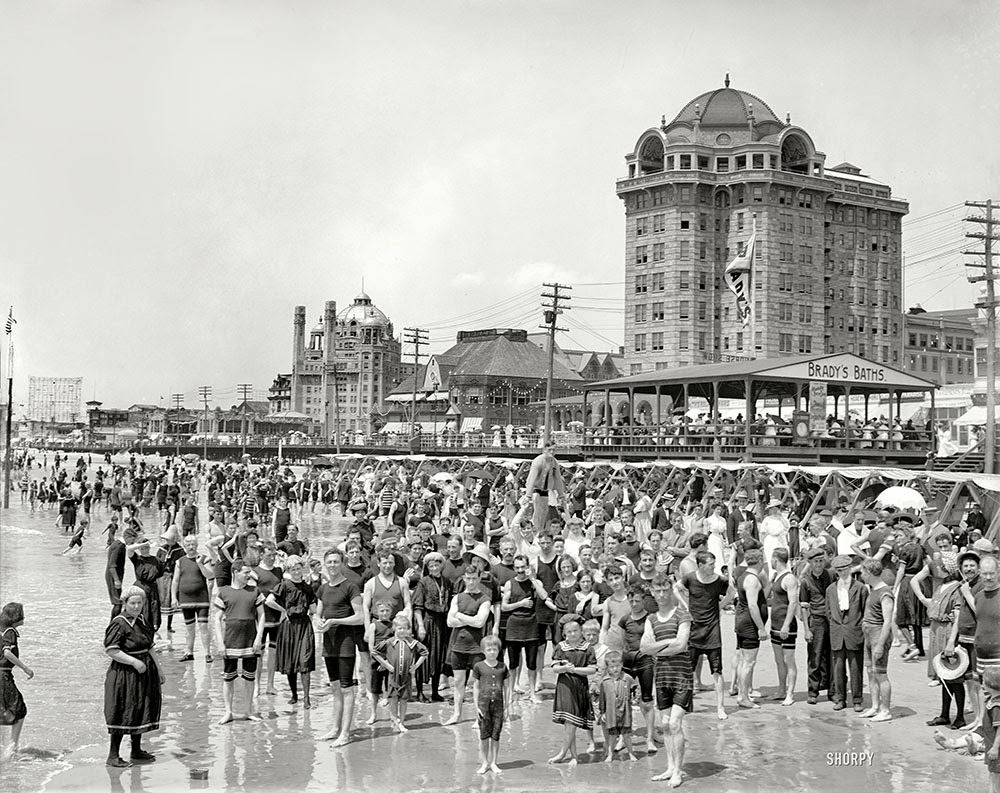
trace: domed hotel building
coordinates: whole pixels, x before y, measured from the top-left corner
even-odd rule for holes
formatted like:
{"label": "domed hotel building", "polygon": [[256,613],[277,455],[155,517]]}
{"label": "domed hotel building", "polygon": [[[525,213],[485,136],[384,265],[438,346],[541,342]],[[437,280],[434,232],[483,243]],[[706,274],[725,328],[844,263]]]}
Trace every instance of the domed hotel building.
{"label": "domed hotel building", "polygon": [[[625,361],[628,374],[720,361],[828,352],[849,352],[900,368],[903,345],[901,218],[909,211],[907,202],[893,197],[890,187],[848,162],[830,167],[810,134],[787,117],[782,121],[759,97],[730,87],[728,74],[723,87],[694,97],[671,119],[641,133],[626,159],[627,175],[615,187],[625,206]],[[742,251],[756,228],[756,246],[752,265],[751,322],[745,325],[737,315],[735,299],[722,278],[728,264]]]}

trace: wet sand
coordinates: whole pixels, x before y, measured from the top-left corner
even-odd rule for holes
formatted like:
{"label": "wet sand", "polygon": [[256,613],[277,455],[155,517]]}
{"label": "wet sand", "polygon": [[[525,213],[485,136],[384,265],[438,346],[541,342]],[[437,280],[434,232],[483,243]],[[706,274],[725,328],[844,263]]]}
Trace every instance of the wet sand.
{"label": "wet sand", "polygon": [[[323,671],[313,675],[314,710],[288,705],[285,680],[277,679],[279,695],[260,699],[263,721],[221,725],[221,664],[206,665],[197,643],[195,663],[178,664],[184,637],[181,619],[160,653],[166,673],[162,728],[148,736],[146,746],[159,757],[155,764],[114,771],[103,766],[107,748],[102,712],[103,675],[108,664],[100,648],[108,607],[103,582],[103,539],[96,535],[107,522],[98,519],[80,557],[56,557],[68,540],[54,525],[56,512],[31,513],[16,503],[16,493],[0,530],[0,600],[23,599],[29,619],[22,631],[22,654],[37,674],[33,682],[17,677],[30,709],[21,744],[29,749],[24,760],[0,765],[0,790],[21,793],[32,791],[142,791],[237,790],[260,791],[612,791],[668,789],[649,778],[664,769],[664,752],[606,765],[599,755],[582,755],[576,768],[545,764],[558,747],[562,728],[551,723],[553,675],[547,670],[544,704],[523,704],[523,716],[505,725],[500,755],[502,777],[478,777],[478,738],[471,703],[464,721],[453,727],[440,726],[450,711],[448,704],[411,704],[406,735],[391,734],[387,719],[365,728],[370,706],[363,700],[356,721],[355,742],[341,749],[316,740],[330,728],[330,701]],[[697,695],[695,713],[685,719],[688,740],[682,790],[715,791],[986,791],[988,779],[984,762],[937,748],[925,721],[938,713],[940,689],[927,687],[926,663],[902,663],[894,647],[889,671],[894,685],[894,722],[873,725],[847,709],[836,713],[825,699],[813,707],[804,700],[806,649],[799,639],[799,692],[795,706],[783,707],[766,699],[775,692],[776,672],[770,649],[763,647],[754,680],[765,696],[761,710],[739,712],[728,696],[729,721],[716,720],[712,691]],[[320,550],[341,536],[345,523],[338,518],[306,515],[303,534]],[[871,766],[847,767],[830,765],[829,752],[872,752]],[[735,646],[731,615],[723,615],[724,675],[730,680]],[[207,769],[207,780],[192,780],[192,769]],[[635,735],[637,750],[645,744]]]}

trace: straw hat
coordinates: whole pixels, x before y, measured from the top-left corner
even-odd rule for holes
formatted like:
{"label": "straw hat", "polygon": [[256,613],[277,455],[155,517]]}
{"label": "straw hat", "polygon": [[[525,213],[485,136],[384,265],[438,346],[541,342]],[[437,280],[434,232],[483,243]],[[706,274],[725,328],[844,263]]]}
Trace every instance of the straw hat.
{"label": "straw hat", "polygon": [[465,556],[469,557],[471,556],[481,558],[489,564],[491,563],[491,559],[488,547],[483,543],[478,543],[470,550],[466,551]]}
{"label": "straw hat", "polygon": [[955,646],[953,655],[946,656],[942,653],[935,655],[932,660],[932,665],[938,678],[944,681],[954,680],[962,677],[969,668],[969,658],[965,649],[960,646]]}

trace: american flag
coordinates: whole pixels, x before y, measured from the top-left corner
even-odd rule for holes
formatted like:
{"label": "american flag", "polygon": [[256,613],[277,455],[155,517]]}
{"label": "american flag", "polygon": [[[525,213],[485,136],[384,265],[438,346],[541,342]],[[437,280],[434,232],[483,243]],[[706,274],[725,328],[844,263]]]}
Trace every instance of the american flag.
{"label": "american flag", "polygon": [[6,335],[10,335],[12,333],[13,327],[16,323],[16,319],[13,318],[12,311],[12,306],[9,312],[8,318],[6,319],[5,328]]}

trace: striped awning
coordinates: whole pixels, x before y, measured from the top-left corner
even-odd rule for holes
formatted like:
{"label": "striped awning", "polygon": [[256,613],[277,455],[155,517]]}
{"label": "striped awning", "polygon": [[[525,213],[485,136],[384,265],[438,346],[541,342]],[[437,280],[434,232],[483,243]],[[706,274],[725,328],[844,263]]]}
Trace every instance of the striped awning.
{"label": "striped awning", "polygon": [[469,417],[462,420],[461,433],[478,432],[482,430],[483,417]]}

